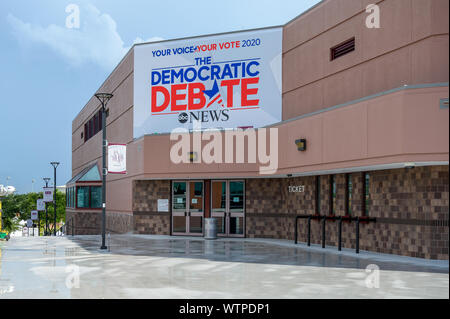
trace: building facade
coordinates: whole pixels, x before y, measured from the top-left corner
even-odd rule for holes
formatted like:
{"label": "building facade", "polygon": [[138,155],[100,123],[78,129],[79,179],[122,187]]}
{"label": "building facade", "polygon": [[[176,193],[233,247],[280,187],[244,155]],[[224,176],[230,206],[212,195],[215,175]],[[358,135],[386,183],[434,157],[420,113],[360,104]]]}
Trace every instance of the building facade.
{"label": "building facade", "polygon": [[[301,214],[361,217],[360,234],[360,249],[378,252],[434,259],[448,259],[449,179],[449,140],[448,87],[449,71],[448,0],[386,0],[382,1],[344,0],[324,0],[282,27],[282,120],[269,126],[277,129],[278,170],[272,175],[261,174],[256,163],[173,163],[170,158],[170,150],[174,143],[168,134],[133,136],[134,78],[134,54],[137,44],[131,49],[98,90],[115,94],[108,104],[107,131],[108,142],[127,144],[127,175],[107,175],[106,193],[107,231],[113,233],[128,233],[203,236],[203,218],[217,217],[220,236],[274,238],[294,240],[295,216]],[[67,183],[66,221],[76,234],[99,234],[101,222],[101,166],[102,144],[100,103],[93,96],[72,122],[72,180]],[[380,7],[380,28],[368,28],[366,6],[373,1]],[[355,248],[355,222],[344,222],[342,230],[343,247]],[[337,222],[327,220],[326,245],[337,246]],[[311,224],[311,243],[321,243],[321,224],[315,219]],[[306,221],[301,219],[298,223],[298,241],[306,241]],[[376,218],[376,222],[368,222],[367,217]],[[301,152],[299,140],[305,143]]]}

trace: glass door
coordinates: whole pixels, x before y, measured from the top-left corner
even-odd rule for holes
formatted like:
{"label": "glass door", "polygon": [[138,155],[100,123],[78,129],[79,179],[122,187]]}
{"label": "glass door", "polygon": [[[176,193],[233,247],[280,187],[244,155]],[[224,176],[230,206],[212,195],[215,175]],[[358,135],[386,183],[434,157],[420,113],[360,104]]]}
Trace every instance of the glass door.
{"label": "glass door", "polygon": [[244,181],[229,181],[229,212],[228,216],[229,220],[229,224],[228,235],[231,237],[244,237],[244,200]]}
{"label": "glass door", "polygon": [[172,235],[186,235],[201,236],[203,233],[203,223],[204,211],[203,204],[204,192],[203,181],[174,181],[172,185]]}
{"label": "glass door", "polygon": [[211,181],[211,216],[217,219],[218,232],[218,236],[235,237],[244,237],[245,221],[244,208],[245,196],[244,181]]}
{"label": "glass door", "polygon": [[172,234],[176,235],[177,234],[186,234],[187,229],[186,216],[187,209],[186,208],[187,187],[187,183],[183,181],[174,181],[172,185]]}
{"label": "glass door", "polygon": [[227,233],[226,229],[227,199],[227,181],[211,181],[211,217],[216,218],[217,222],[217,232],[218,236],[225,236]]}
{"label": "glass door", "polygon": [[203,219],[204,215],[203,202],[203,181],[195,181],[193,182],[189,182],[189,206],[187,222],[188,226],[187,227],[189,235],[203,235]]}

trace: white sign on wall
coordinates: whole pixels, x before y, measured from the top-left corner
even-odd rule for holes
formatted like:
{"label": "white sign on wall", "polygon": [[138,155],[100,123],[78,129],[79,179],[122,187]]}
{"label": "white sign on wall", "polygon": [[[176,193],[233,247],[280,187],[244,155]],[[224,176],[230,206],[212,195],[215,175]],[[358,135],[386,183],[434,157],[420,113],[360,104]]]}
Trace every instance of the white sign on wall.
{"label": "white sign on wall", "polygon": [[108,173],[117,174],[126,174],[126,144],[109,144],[108,147]]}
{"label": "white sign on wall", "polygon": [[45,204],[44,199],[37,199],[37,204],[36,202],[37,210],[38,211],[45,211]]}
{"label": "white sign on wall", "polygon": [[44,187],[43,190],[43,201],[46,202],[52,202],[53,200],[53,188],[48,187]]}
{"label": "white sign on wall", "polygon": [[169,200],[167,199],[159,199],[157,200],[158,212],[168,212],[169,210]]}
{"label": "white sign on wall", "polygon": [[194,121],[200,121],[202,128],[214,128],[218,129],[260,127],[281,121],[282,73],[282,28],[277,27],[257,30],[231,33],[137,45],[134,50],[134,114],[133,121],[134,139],[146,134],[171,132],[174,128],[181,127],[192,130]]}

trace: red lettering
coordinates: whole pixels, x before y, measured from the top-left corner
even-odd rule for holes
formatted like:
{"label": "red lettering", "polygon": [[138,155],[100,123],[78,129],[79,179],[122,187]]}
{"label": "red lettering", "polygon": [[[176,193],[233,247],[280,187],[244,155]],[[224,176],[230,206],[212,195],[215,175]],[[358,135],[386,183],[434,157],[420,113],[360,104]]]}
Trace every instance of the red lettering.
{"label": "red lettering", "polygon": [[[188,109],[191,110],[195,110],[200,109],[204,107],[206,102],[206,99],[204,95],[203,90],[205,90],[205,86],[201,83],[190,83],[188,87]],[[198,103],[194,103],[195,99],[199,99],[200,100]],[[194,90],[199,90],[195,93]]]}
{"label": "red lettering", "polygon": [[256,78],[250,78],[242,79],[241,88],[241,105],[242,107],[247,106],[257,106],[259,103],[259,99],[251,100],[248,99],[248,95],[254,95],[258,93],[258,88],[248,88],[249,83],[250,84],[257,84],[259,81],[259,77],[254,77]]}
{"label": "red lettering", "polygon": [[174,111],[182,111],[186,110],[186,104],[177,104],[177,101],[181,101],[186,99],[186,94],[178,94],[177,91],[180,90],[185,90],[187,86],[187,84],[175,84],[171,86],[171,94],[172,98],[171,103],[171,110]]}
{"label": "red lettering", "polygon": [[[154,86],[153,88],[152,86],[151,101],[151,112],[161,112],[165,110],[169,104],[170,100],[170,96],[169,91],[165,88],[161,86]],[[158,92],[162,93],[164,97],[164,100],[162,104],[163,105],[157,106],[157,96]]]}
{"label": "red lettering", "polygon": [[222,80],[221,85],[222,86],[226,86],[227,88],[227,107],[233,107],[233,86],[235,85],[239,85],[240,81],[239,79],[233,79],[231,80]]}

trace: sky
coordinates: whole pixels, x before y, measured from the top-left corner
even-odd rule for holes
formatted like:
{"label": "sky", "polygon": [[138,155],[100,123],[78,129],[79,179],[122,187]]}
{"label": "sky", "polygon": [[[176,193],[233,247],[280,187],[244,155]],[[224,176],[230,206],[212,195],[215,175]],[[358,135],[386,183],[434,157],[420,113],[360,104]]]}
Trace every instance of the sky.
{"label": "sky", "polygon": [[[57,169],[57,185],[64,185],[71,177],[71,136],[72,121],[134,43],[250,29],[284,24],[320,1],[318,0],[230,0],[224,1],[202,0],[179,1],[171,0],[93,0],[89,1],[39,0],[1,0],[0,5],[0,95],[0,184],[15,186],[18,193],[40,191],[44,185],[42,177],[51,177],[53,186],[53,168],[49,162],[56,161],[61,163]],[[80,12],[80,28],[67,28],[66,20],[72,13],[70,5],[76,5]]]}

